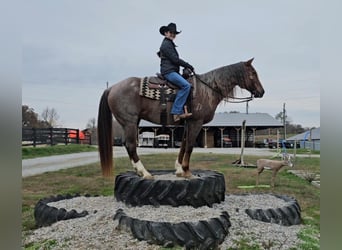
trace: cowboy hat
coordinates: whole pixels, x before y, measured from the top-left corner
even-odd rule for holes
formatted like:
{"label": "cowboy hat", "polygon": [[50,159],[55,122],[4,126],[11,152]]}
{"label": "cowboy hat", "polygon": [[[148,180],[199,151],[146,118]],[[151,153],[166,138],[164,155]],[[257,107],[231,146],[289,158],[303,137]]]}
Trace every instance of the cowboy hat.
{"label": "cowboy hat", "polygon": [[172,33],[178,34],[182,32],[181,31],[177,31],[177,28],[175,23],[171,23],[166,26],[164,26],[160,27],[159,31],[162,36],[163,34],[164,36],[165,32],[170,31]]}

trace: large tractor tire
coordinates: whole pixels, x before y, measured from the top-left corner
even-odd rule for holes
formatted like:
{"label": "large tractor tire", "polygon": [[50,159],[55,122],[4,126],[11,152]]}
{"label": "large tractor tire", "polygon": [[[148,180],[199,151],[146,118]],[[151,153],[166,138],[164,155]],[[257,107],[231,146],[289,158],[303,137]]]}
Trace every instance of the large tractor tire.
{"label": "large tractor tire", "polygon": [[287,202],[285,206],[277,208],[259,209],[246,209],[245,211],[250,218],[261,221],[270,223],[274,223],[285,226],[288,226],[301,224],[301,209],[296,199],[285,195],[280,195],[274,194],[274,196]]}
{"label": "large tractor tire", "polygon": [[[188,205],[196,208],[202,206],[207,206],[211,207],[215,203],[219,203],[225,199],[225,182],[224,175],[216,171],[204,170],[194,170],[192,173],[194,177],[189,179],[179,178],[178,179],[174,178],[169,180],[165,179],[143,179],[134,172],[126,172],[118,175],[115,180],[114,194],[117,201],[121,201],[126,204],[134,206],[151,205],[155,206],[166,205],[170,205],[175,207],[179,206]],[[172,175],[175,171],[167,170],[151,170],[151,174],[155,176],[162,175]]]}
{"label": "large tractor tire", "polygon": [[157,222],[133,218],[126,215],[122,209],[118,209],[114,217],[114,221],[118,220],[118,229],[123,230],[130,233],[139,240],[144,240],[152,244],[157,244],[166,247],[172,247],[178,245],[185,246],[185,249],[218,249],[218,247],[224,240],[228,234],[228,230],[231,225],[228,213],[224,210],[219,217],[211,218],[207,220],[202,220],[195,222],[182,222],[178,223],[162,222]]}
{"label": "large tractor tire", "polygon": [[[83,211],[80,213],[73,209],[70,211],[65,210],[67,209],[61,208],[59,209],[55,207],[47,205],[51,202],[56,202],[62,200],[75,198],[80,196],[79,194],[73,195],[68,194],[66,195],[61,195],[53,196],[46,198],[40,199],[36,205],[34,210],[34,214],[36,225],[37,226],[39,227],[44,226],[48,226],[58,221],[71,219],[83,217],[89,214],[88,213],[87,211]],[[88,196],[90,195],[85,195]]]}

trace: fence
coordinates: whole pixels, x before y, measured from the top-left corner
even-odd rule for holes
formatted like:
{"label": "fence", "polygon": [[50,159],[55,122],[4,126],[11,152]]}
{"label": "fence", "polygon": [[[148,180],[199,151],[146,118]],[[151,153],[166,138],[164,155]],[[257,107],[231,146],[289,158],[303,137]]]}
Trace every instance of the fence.
{"label": "fence", "polygon": [[314,150],[320,151],[320,140],[313,140],[311,141],[300,141],[300,147],[303,148]]}
{"label": "fence", "polygon": [[22,146],[28,146],[47,145],[66,144],[64,145],[71,144],[87,144],[92,145],[91,135],[88,133],[84,133],[78,129],[66,128],[22,128]]}

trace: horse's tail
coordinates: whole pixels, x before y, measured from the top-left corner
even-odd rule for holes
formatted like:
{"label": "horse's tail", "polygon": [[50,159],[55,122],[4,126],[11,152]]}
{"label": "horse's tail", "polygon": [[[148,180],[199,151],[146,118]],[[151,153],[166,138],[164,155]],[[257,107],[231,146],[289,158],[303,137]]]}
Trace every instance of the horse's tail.
{"label": "horse's tail", "polygon": [[102,170],[102,174],[107,177],[111,176],[113,171],[113,160],[112,139],[113,141],[112,132],[112,114],[108,104],[108,99],[109,89],[106,89],[103,94],[100,101],[98,115],[98,127],[97,131],[98,135],[98,145],[100,157],[101,166]]}

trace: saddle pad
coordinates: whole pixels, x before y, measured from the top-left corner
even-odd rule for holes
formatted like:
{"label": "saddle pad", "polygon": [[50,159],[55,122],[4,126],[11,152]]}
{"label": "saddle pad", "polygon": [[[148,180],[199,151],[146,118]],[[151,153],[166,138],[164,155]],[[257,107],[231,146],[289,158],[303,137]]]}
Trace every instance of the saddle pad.
{"label": "saddle pad", "polygon": [[[161,94],[160,89],[150,88],[149,89],[149,84],[148,77],[145,77],[141,79],[140,86],[140,90],[139,92],[140,96],[146,97],[150,99],[156,100],[160,100],[161,96]],[[165,90],[165,95],[167,95],[176,94],[177,90],[172,89],[167,87]]]}

